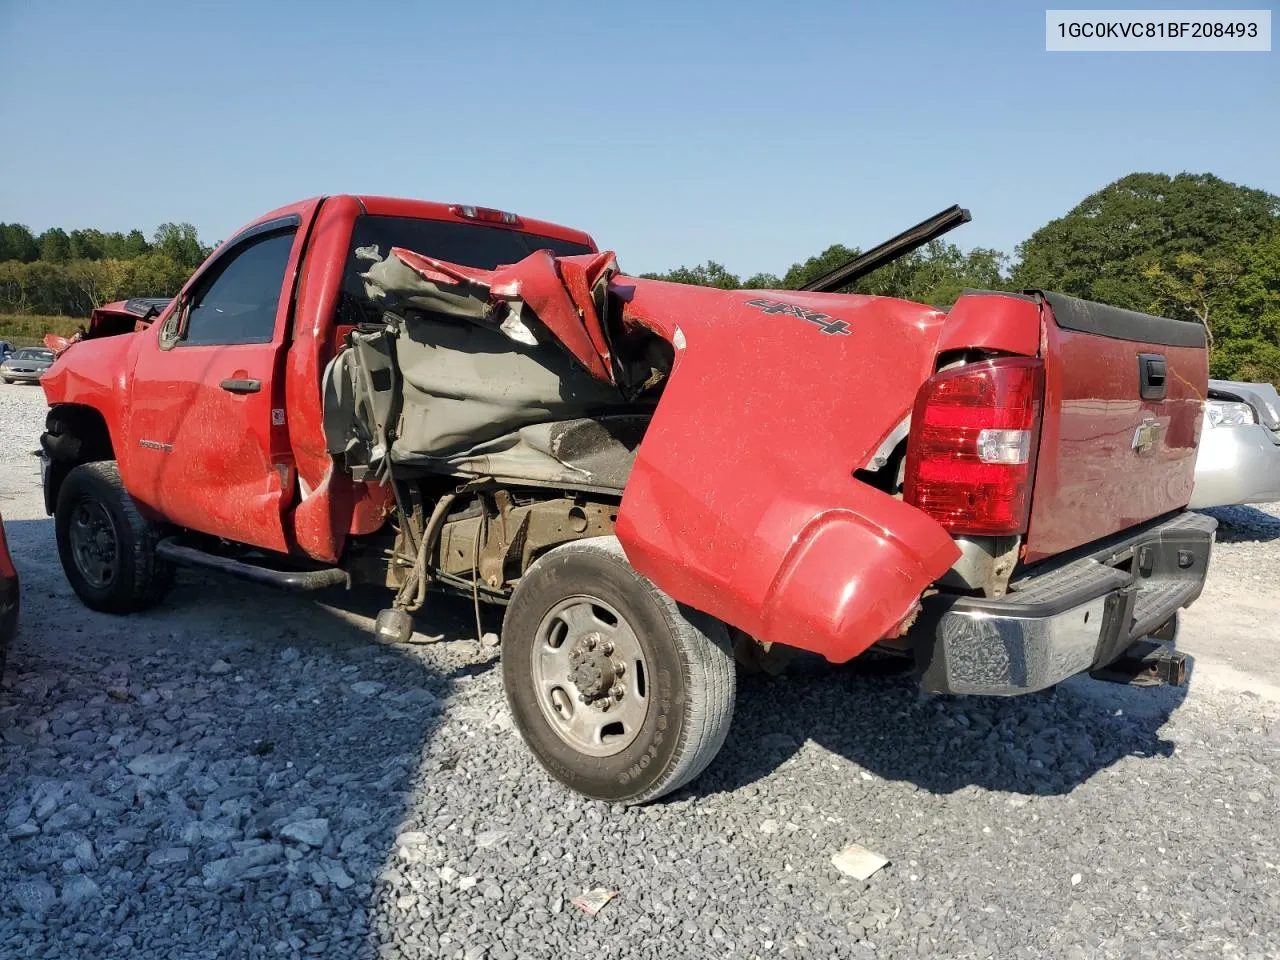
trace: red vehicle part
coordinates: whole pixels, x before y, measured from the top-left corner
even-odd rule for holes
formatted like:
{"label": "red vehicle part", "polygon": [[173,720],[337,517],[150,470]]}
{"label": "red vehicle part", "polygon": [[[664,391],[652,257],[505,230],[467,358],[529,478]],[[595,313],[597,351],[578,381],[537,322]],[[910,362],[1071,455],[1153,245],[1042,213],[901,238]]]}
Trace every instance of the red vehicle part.
{"label": "red vehicle part", "polygon": [[[1156,325],[1136,322],[1132,330],[1084,330],[1098,306],[1047,293],[1041,352],[1045,367],[1045,405],[1033,500],[1024,557],[1029,562],[1055,555],[1185,507],[1190,502],[1207,382],[1207,355],[1200,326],[1165,320]],[[1148,387],[1139,382],[1153,362],[1158,365],[1160,383]],[[1142,317],[1106,308],[1119,316]]]}
{"label": "red vehicle part", "polygon": [[[960,551],[944,529],[920,511],[853,478],[911,406],[918,385],[932,373],[934,344],[945,317],[932,308],[892,299],[790,292],[772,297],[618,277],[613,288],[627,300],[623,316],[658,332],[677,347],[672,373],[632,470],[618,517],[617,533],[633,565],[679,601],[718,617],[759,638],[815,651],[836,662],[847,661],[893,630],[910,612],[922,592],[956,560]],[[767,312],[783,301],[795,311]]]}
{"label": "red vehicle part", "polygon": [[15,632],[19,605],[19,583],[17,574],[10,555],[3,527],[3,522],[0,518],[0,673],[3,672],[8,646]]}
{"label": "red vehicle part", "polygon": [[[293,541],[306,555],[323,562],[336,562],[349,535],[369,534],[381,526],[394,501],[390,486],[354,482],[344,473],[336,470],[327,449],[320,401],[323,370],[338,350],[343,332],[334,325],[341,279],[355,220],[362,214],[446,221],[473,220],[449,205],[424,201],[367,196],[338,196],[325,199],[308,248],[307,267],[298,285],[291,344],[284,373],[286,415],[300,488],[300,499],[290,514]],[[517,223],[490,223],[494,227],[524,231],[583,245],[594,250],[596,245],[587,233],[543,221],[520,217]]]}
{"label": "red vehicle part", "polygon": [[[846,660],[899,629],[921,596],[959,557],[953,531],[1026,533],[1024,560],[1036,559],[1180,508],[1189,494],[1204,363],[1203,348],[1139,340],[1143,350],[1161,356],[1169,380],[1160,399],[1136,399],[1135,338],[1085,334],[1058,324],[1043,298],[998,294],[964,295],[950,313],[894,299],[788,291],[725,291],[619,276],[611,254],[554,257],[541,252],[494,270],[477,270],[402,251],[427,277],[486,287],[493,307],[526,305],[588,371],[610,383],[619,373],[600,314],[621,304],[623,331],[644,328],[670,343],[675,357],[625,488],[615,530],[632,564],[675,599],[766,639]],[[164,348],[162,334],[219,253],[188,284],[176,305],[143,332],[82,345],[43,379],[49,400],[103,420],[127,487],[137,501],[167,521],[231,540],[337,563],[348,537],[378,530],[393,504],[390,487],[351,481],[328,453],[320,399],[323,372],[341,343],[337,306],[353,228],[364,214],[476,223],[594,246],[578,231],[416,201],[340,197],[306,201],[269,213],[224,244],[220,254],[265,232],[292,238],[270,342]],[[892,462],[918,400],[910,496],[923,510],[856,479],[854,472]],[[980,369],[934,377],[938,363],[959,357]],[[965,519],[958,496],[988,504]],[[1026,494],[1034,477],[1028,527]]]}
{"label": "red vehicle part", "polygon": [[[960,552],[946,531],[924,514],[852,477],[914,399],[915,386],[932,372],[933,342],[944,317],[934,309],[898,300],[788,292],[784,302],[754,295],[616,276],[610,291],[624,301],[624,322],[652,329],[675,346],[675,362],[626,486],[616,532],[632,565],[675,599],[766,639],[821,653],[836,662],[852,658],[907,618],[924,589],[954,563]],[[522,299],[597,378],[612,380],[605,341],[591,293],[595,282],[613,270],[611,253],[592,258],[535,256],[498,271],[474,270],[396,249],[392,253],[432,283],[487,287],[491,304]],[[858,417],[842,415],[842,395],[864,394]],[[886,339],[901,345],[893,357],[879,355],[873,345]],[[755,403],[753,385],[768,381],[771,400]],[[836,387],[820,395],[816,383]]]}
{"label": "red vehicle part", "polygon": [[1043,393],[1043,365],[1039,359],[1015,357],[973,363],[940,372],[928,380],[917,395],[905,472],[904,499],[930,515],[952,533],[978,535],[1012,535],[1024,532],[1030,506]]}

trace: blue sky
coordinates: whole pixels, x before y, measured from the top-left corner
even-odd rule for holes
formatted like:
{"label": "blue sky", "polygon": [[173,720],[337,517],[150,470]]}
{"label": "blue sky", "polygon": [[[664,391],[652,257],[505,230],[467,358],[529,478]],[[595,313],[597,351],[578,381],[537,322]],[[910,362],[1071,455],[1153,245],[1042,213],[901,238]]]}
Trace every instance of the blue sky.
{"label": "blue sky", "polygon": [[368,192],[490,205],[587,229],[633,273],[716,259],[737,272],[776,271],[836,241],[865,247],[956,201],[972,208],[974,221],[951,237],[962,245],[1011,249],[1033,230],[1106,183],[1132,170],[1205,171],[1280,194],[1280,53],[1072,54],[1044,52],[1044,4],[803,2],[420,3],[228,2],[213,4],[0,0],[0,221],[152,231],[162,221],[191,221],[210,242],[273,206],[318,193]]}

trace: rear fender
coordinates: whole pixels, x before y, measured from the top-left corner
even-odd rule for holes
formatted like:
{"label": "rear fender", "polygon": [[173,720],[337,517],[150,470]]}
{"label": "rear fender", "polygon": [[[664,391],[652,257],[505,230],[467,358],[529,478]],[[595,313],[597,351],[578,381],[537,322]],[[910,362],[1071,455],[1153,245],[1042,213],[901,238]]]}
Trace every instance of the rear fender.
{"label": "rear fender", "polygon": [[811,650],[837,662],[851,659],[909,618],[922,592],[960,556],[948,533],[923,513],[853,477],[908,412],[919,384],[931,374],[941,314],[927,307],[884,298],[769,291],[721,291],[618,277],[613,292],[625,302],[624,321],[645,326],[674,343],[675,362],[628,481],[618,516],[617,535],[634,567],[675,598],[764,640]]}

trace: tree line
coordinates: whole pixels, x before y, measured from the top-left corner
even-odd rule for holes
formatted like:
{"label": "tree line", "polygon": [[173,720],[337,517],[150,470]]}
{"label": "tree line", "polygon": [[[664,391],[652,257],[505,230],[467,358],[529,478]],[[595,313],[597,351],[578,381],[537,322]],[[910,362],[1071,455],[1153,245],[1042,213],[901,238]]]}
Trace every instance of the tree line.
{"label": "tree line", "polygon": [[0,223],[0,313],[84,316],[101,304],[134,296],[166,296],[174,294],[213,248],[201,244],[195,227],[188,223],[159,225],[149,242],[141,231],[107,232],[95,229],[66,230],[56,226],[36,235],[23,224]]}
{"label": "tree line", "polygon": [[[857,281],[846,292],[895,296],[946,308],[965,289],[1048,289],[1117,306],[1204,324],[1211,345],[1210,368],[1214,377],[1280,384],[1280,198],[1263,191],[1234,184],[1208,174],[1132,174],[1108,185],[1038,230],[1016,248],[1014,257],[983,247],[963,252],[956,245],[939,240]],[[715,261],[645,277],[726,288],[797,289],[860,252],[837,243],[779,275],[759,274],[743,280]]]}
{"label": "tree line", "polygon": [[[1280,197],[1205,174],[1134,173],[1111,183],[1033,233],[1011,256],[987,247],[966,251],[940,239],[858,280],[847,292],[894,296],[946,308],[966,289],[1049,289],[1126,308],[1202,323],[1211,343],[1211,372],[1216,377],[1280,383]],[[83,316],[102,303],[134,296],[172,296],[210,251],[190,224],[161,224],[149,242],[139,229],[123,233],[53,228],[36,235],[22,225],[0,223],[0,313]],[[778,274],[761,273],[743,279],[715,260],[644,277],[731,289],[796,289],[857,255],[860,251],[837,243]]]}

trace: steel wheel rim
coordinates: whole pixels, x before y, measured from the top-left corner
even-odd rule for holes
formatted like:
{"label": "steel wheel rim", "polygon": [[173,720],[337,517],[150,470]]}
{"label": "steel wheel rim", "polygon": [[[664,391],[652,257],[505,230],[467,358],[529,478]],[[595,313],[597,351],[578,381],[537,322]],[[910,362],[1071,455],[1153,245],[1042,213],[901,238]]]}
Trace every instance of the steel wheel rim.
{"label": "steel wheel rim", "polygon": [[91,586],[101,589],[111,586],[117,575],[119,563],[119,541],[114,522],[104,505],[95,500],[81,499],[73,506],[68,529],[71,552],[78,571]]}
{"label": "steel wheel rim", "polygon": [[648,712],[648,665],[634,628],[609,604],[591,595],[577,595],[558,602],[543,618],[537,630],[531,656],[531,671],[537,703],[548,725],[562,741],[580,753],[596,757],[614,756],[636,741]]}

